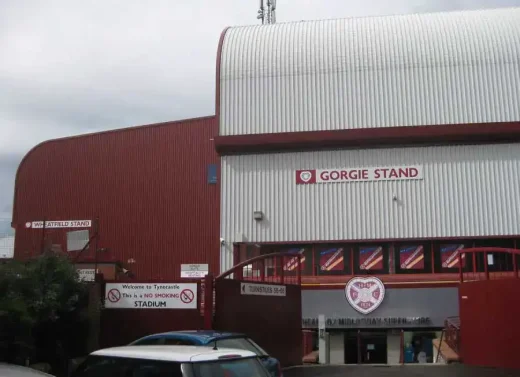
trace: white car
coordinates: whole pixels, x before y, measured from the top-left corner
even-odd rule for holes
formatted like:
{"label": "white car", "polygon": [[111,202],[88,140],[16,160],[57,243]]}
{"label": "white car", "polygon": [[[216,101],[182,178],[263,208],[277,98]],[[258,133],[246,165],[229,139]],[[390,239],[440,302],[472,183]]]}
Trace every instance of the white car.
{"label": "white car", "polygon": [[233,349],[215,348],[200,346],[125,346],[94,351],[73,373],[72,377],[270,377],[269,373],[265,368],[256,354],[250,351]]}
{"label": "white car", "polygon": [[0,363],[0,376],[3,377],[53,377],[52,375],[30,368],[16,365]]}

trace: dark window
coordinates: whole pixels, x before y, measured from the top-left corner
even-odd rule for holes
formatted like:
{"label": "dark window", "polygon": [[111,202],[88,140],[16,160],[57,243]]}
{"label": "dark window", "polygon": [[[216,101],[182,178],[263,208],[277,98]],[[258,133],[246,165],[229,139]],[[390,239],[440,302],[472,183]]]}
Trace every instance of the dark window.
{"label": "dark window", "polygon": [[300,259],[301,275],[312,275],[312,249],[310,246],[300,245],[295,246],[263,246],[261,250],[262,255],[283,252],[288,252],[294,255],[294,257],[289,256],[285,256],[281,265],[279,260],[272,258],[265,261],[266,270],[265,275],[266,277],[275,276],[280,276],[283,268],[284,276],[295,276],[297,272],[298,255]]}
{"label": "dark window", "polygon": [[95,356],[89,356],[77,369],[73,374],[73,377],[183,377],[180,363],[162,361],[117,357]]}
{"label": "dark window", "polygon": [[343,245],[324,245],[316,248],[314,260],[314,275],[344,275],[351,272],[350,259],[350,247]]}
{"label": "dark window", "polygon": [[254,245],[249,245],[249,243],[246,247],[244,260],[247,260],[255,257],[260,255],[260,250],[261,250],[258,246]]}
{"label": "dark window", "polygon": [[152,360],[134,359],[130,364],[130,370],[126,377],[182,377],[181,364],[179,363]]}
{"label": "dark window", "polygon": [[400,274],[415,273],[431,273],[431,242],[413,242],[411,243],[403,243],[395,244],[394,251],[395,271]]}
{"label": "dark window", "polygon": [[[505,252],[490,252],[488,253],[476,253],[475,257],[469,253],[468,258],[474,258],[476,262],[476,268],[477,272],[485,272],[484,258],[486,258],[488,263],[488,272],[510,272],[514,270],[513,255]],[[475,241],[475,247],[482,248],[501,248],[512,249],[516,246],[514,240],[510,239],[484,239]]]}
{"label": "dark window", "polygon": [[[268,258],[266,259],[260,260],[243,267],[243,278],[254,278],[259,279],[262,274],[261,270],[264,269],[264,277],[275,276],[276,264],[273,258]],[[241,262],[263,255],[279,252],[279,250],[272,247],[272,245],[260,245],[253,244],[249,245],[244,245],[241,249],[241,255],[240,260]]]}
{"label": "dark window", "polygon": [[255,342],[252,339],[248,338],[247,337],[247,341],[251,344],[258,350],[257,354],[260,356],[268,356],[268,353],[261,347]]}
{"label": "dark window", "polygon": [[193,365],[194,377],[269,377],[264,368],[256,358],[246,358],[248,359],[222,360],[223,361],[195,363]]}
{"label": "dark window", "polygon": [[355,271],[356,274],[364,275],[383,274],[387,274],[389,269],[388,256],[388,245],[382,244],[376,245],[372,244],[370,245],[361,245],[357,246],[356,251],[354,255]]}
{"label": "dark window", "polygon": [[166,338],[164,338],[164,345],[186,345],[191,346],[189,345],[194,345],[196,344],[192,341],[185,339]]}
{"label": "dark window", "polygon": [[132,345],[144,346],[145,345],[160,345],[164,344],[164,338],[160,338],[159,337],[155,338],[148,338],[136,341]]}
{"label": "dark window", "polygon": [[261,248],[253,244],[244,244],[240,246],[239,251],[239,263],[250,259],[260,255]]}
{"label": "dark window", "polygon": [[[517,254],[515,257],[516,261],[517,271],[520,270],[520,255]],[[520,249],[520,239],[516,239],[515,241],[514,239],[514,247],[516,250]]]}
{"label": "dark window", "polygon": [[127,359],[123,358],[118,358],[98,356],[89,356],[76,370],[73,375],[75,377],[102,377],[106,376],[117,377],[126,377],[129,370],[129,364]]}
{"label": "dark window", "polygon": [[[247,350],[253,352],[259,356],[264,356],[268,354],[257,344],[250,339],[246,338],[230,338],[217,341],[217,347],[236,349]],[[212,346],[215,343],[211,343]]]}

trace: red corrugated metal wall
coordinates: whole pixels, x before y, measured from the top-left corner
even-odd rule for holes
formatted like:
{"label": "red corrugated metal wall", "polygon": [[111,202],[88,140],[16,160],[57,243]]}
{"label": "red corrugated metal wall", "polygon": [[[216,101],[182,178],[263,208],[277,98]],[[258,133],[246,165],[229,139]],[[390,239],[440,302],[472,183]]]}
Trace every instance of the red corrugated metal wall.
{"label": "red corrugated metal wall", "polygon": [[[219,184],[207,184],[207,164],[220,164],[212,141],[218,131],[215,117],[202,118],[131,128],[50,141],[35,147],[22,161],[16,176],[13,220],[16,230],[15,257],[20,258],[36,253],[40,250],[42,231],[24,228],[27,221],[48,220],[78,220],[99,218],[100,224],[99,248],[107,248],[108,252],[99,255],[99,259],[126,262],[130,259],[136,260],[130,267],[138,279],[179,279],[181,263],[209,263],[211,271],[219,272]],[[65,230],[48,230],[49,243],[60,244],[65,248]],[[93,247],[82,258],[93,258]]]}
{"label": "red corrugated metal wall", "polygon": [[461,350],[463,362],[470,365],[518,369],[520,368],[520,360],[518,356],[520,352],[520,327],[517,322],[520,317],[520,279],[503,279],[499,280],[492,280],[461,283],[459,290],[460,299],[461,343]]}

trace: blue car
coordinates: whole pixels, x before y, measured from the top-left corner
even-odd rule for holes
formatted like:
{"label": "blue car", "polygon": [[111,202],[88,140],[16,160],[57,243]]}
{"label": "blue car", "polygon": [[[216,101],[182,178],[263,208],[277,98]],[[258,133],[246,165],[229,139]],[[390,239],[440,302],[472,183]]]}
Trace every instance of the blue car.
{"label": "blue car", "polygon": [[190,331],[179,331],[162,333],[150,335],[139,339],[131,343],[132,346],[159,345],[199,345],[203,346],[239,349],[252,351],[258,356],[266,368],[273,377],[283,377],[280,364],[278,360],[269,356],[265,350],[264,350],[250,338],[243,334],[235,333],[227,333],[217,332],[210,330],[192,330]]}

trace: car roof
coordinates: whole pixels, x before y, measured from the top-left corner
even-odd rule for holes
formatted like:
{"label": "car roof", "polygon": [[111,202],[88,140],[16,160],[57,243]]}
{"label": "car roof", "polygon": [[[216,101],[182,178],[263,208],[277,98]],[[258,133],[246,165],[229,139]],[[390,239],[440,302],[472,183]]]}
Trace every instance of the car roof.
{"label": "car roof", "polygon": [[241,333],[223,332],[219,332],[212,330],[186,330],[182,331],[175,331],[153,334],[141,338],[141,340],[156,337],[165,337],[169,336],[173,337],[196,338],[208,342],[217,339],[235,338],[242,337],[246,337],[246,335]]}
{"label": "car roof", "polygon": [[0,363],[0,376],[24,377],[53,377],[49,374],[45,373],[38,370],[26,367],[10,364]]}
{"label": "car roof", "polygon": [[198,346],[124,346],[120,347],[109,348],[96,351],[90,354],[94,356],[123,357],[130,358],[156,360],[178,362],[195,362],[212,361],[231,356],[235,356],[239,358],[257,357],[253,352],[245,350],[222,348],[215,350],[211,348]]}

